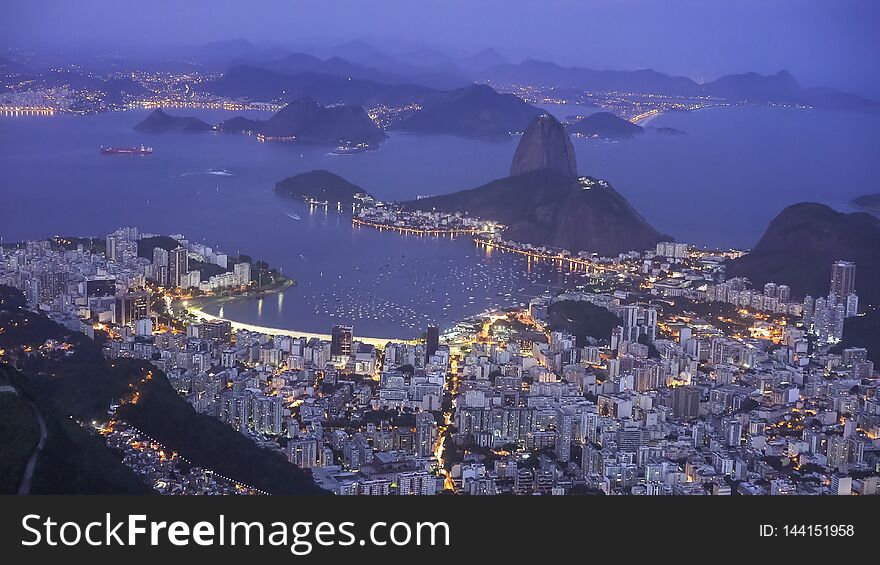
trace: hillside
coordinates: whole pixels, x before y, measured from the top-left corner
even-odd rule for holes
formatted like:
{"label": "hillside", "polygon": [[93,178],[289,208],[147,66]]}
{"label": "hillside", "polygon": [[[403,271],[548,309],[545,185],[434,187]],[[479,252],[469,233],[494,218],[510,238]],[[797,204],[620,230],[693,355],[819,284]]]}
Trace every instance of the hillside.
{"label": "hillside", "polygon": [[479,217],[496,220],[508,226],[504,233],[505,238],[519,242],[563,248],[573,252],[586,251],[606,256],[613,256],[625,251],[649,249],[664,238],[607,182],[587,177],[572,178],[547,168],[493,181],[477,188],[405,203],[405,207],[424,210],[436,209],[451,212],[465,212]]}
{"label": "hillside", "polygon": [[577,175],[577,164],[571,140],[558,120],[546,113],[531,122],[519,142],[512,160],[510,175],[469,190],[407,202],[402,205],[411,209],[461,212],[506,224],[504,238],[518,242],[565,249],[575,253],[583,251],[609,256],[633,250],[641,251],[652,247],[663,238],[607,181]]}
{"label": "hillside", "polygon": [[788,207],[773,219],[762,237],[749,254],[728,264],[727,273],[731,276],[745,276],[758,286],[770,281],[789,285],[797,298],[804,295],[821,296],[828,294],[831,264],[836,260],[851,260],[857,264],[855,287],[863,305],[880,301],[880,285],[876,284],[880,271],[880,219],[865,212],[849,213],[838,212],[825,205],[816,203],[799,203]]}
{"label": "hillside", "polygon": [[[8,392],[0,392],[0,437],[5,438],[0,444],[0,494],[17,494],[28,462],[40,439],[40,429],[33,407],[35,405],[46,425],[46,437],[44,445],[37,454],[28,494],[148,494],[152,491],[95,437],[74,422],[60,414],[32,391],[28,378],[8,365],[0,363],[0,385]],[[16,392],[9,392],[11,386]]]}
{"label": "hillside", "polygon": [[591,337],[605,343],[609,341],[613,329],[621,323],[616,316],[606,309],[584,301],[563,300],[551,304],[548,309],[547,324],[551,331],[565,331],[574,335],[577,339],[578,348],[587,345],[586,337]]}

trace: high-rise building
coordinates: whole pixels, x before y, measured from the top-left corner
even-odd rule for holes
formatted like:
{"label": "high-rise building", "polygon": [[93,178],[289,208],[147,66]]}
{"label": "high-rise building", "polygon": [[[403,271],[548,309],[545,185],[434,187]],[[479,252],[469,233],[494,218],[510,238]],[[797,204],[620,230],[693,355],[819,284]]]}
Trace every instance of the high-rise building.
{"label": "high-rise building", "polygon": [[182,247],[178,247],[170,251],[169,256],[169,285],[175,287],[180,286],[181,282],[189,270],[188,257],[187,250]]}
{"label": "high-rise building", "polygon": [[832,266],[830,288],[830,294],[834,295],[838,302],[844,302],[848,296],[855,291],[855,275],[856,267],[855,263],[848,261],[835,261]]}
{"label": "high-rise building", "polygon": [[118,248],[119,238],[115,234],[111,234],[106,237],[106,247],[105,256],[107,260],[114,261],[118,260]]}
{"label": "high-rise building", "polygon": [[116,311],[116,323],[119,325],[131,325],[135,324],[137,320],[149,318],[149,294],[145,291],[139,291],[126,293],[117,298]]}
{"label": "high-rise building", "polygon": [[233,270],[236,281],[239,286],[247,286],[251,280],[251,264],[247,262],[239,262],[234,265]]}
{"label": "high-rise building", "polygon": [[169,266],[169,253],[166,249],[159,247],[155,247],[153,251],[153,266]]}
{"label": "high-rise building", "polygon": [[288,460],[299,467],[304,468],[311,468],[317,466],[317,442],[315,438],[292,438],[288,443],[287,449],[288,451]]}
{"label": "high-rise building", "polygon": [[791,290],[789,286],[785,285],[779,285],[777,289],[777,295],[780,302],[785,303],[789,301],[791,297]]}
{"label": "high-rise building", "polygon": [[675,418],[688,419],[696,418],[699,414],[699,405],[701,393],[698,389],[688,386],[680,386],[672,389],[671,400],[671,405],[670,407]]}
{"label": "high-rise building", "polygon": [[352,334],[353,329],[352,326],[337,325],[332,327],[331,338],[331,356],[338,357],[347,357],[351,355],[352,349],[352,343],[353,339]]}
{"label": "high-rise building", "polygon": [[560,408],[557,411],[555,452],[559,461],[566,464],[571,458],[571,452],[572,436],[574,420],[574,412],[565,408]]}
{"label": "high-rise building", "polygon": [[851,293],[846,297],[845,302],[845,315],[847,318],[859,315],[858,312],[859,301],[858,297],[855,293]]}
{"label": "high-rise building", "polygon": [[438,327],[434,326],[429,326],[427,330],[426,349],[426,360],[435,354],[439,347],[439,331]]}
{"label": "high-rise building", "polygon": [[434,416],[429,412],[421,412],[416,415],[416,425],[415,446],[416,454],[421,457],[429,456],[433,453],[437,435],[436,430],[436,422]]}
{"label": "high-rise building", "polygon": [[838,435],[830,435],[828,438],[826,452],[827,466],[835,469],[846,470],[848,465],[849,457],[849,444],[846,438]]}

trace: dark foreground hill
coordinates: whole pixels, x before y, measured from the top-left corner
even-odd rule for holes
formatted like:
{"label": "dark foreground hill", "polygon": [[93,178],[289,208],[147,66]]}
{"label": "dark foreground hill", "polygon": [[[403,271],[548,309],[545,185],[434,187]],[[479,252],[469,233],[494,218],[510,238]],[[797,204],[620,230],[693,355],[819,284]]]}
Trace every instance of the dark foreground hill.
{"label": "dark foreground hill", "polygon": [[[13,330],[0,333],[0,347],[6,350],[8,358],[17,358],[25,382],[21,385],[45,407],[44,412],[57,415],[59,420],[67,422],[69,416],[84,421],[105,417],[108,406],[122,398],[151,370],[154,378],[140,386],[140,399],[137,404],[121,406],[118,414],[147,434],[184,456],[195,465],[210,469],[273,494],[322,494],[306,472],[290,464],[280,454],[262,449],[234,429],[209,416],[197,413],[173,388],[162,373],[145,361],[126,359],[105,361],[99,344],[81,333],[71,331],[40,314],[31,312],[24,307],[24,296],[17,289],[0,285],[0,324]],[[53,466],[48,470],[57,474],[51,492],[65,492],[79,489],[75,480],[91,485],[89,477],[75,477],[65,474],[64,467],[92,469],[86,460],[91,452],[72,450],[68,447],[57,469]],[[35,350],[49,339],[70,343],[73,353],[50,356],[23,354],[24,348]],[[103,492],[115,492],[113,485],[122,484],[123,479],[105,480],[96,475],[94,486],[82,487]],[[27,430],[27,421],[13,424]],[[112,453],[98,443],[100,453]],[[119,492],[129,492],[120,485]]]}
{"label": "dark foreground hill", "polygon": [[18,494],[28,462],[38,445],[41,435],[37,412],[45,425],[46,436],[44,444],[37,454],[27,494],[148,494],[152,491],[107,448],[102,441],[59,412],[33,391],[32,385],[27,377],[7,364],[0,363],[0,387],[6,387],[4,392],[0,392],[0,453],[0,494]]}

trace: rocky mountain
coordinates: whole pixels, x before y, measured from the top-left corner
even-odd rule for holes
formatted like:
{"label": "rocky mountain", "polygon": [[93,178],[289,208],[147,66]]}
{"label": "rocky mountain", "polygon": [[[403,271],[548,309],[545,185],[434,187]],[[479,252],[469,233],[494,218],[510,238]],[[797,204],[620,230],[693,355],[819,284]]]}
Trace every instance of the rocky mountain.
{"label": "rocky mountain", "polygon": [[314,170],[285,178],[275,184],[275,191],[280,194],[298,198],[309,198],[330,203],[340,203],[347,208],[355,201],[355,194],[368,194],[362,188],[331,172],[324,170]]}
{"label": "rocky mountain", "polygon": [[272,138],[294,138],[299,142],[328,145],[356,145],[363,144],[371,146],[378,145],[387,138],[386,134],[374,123],[360,106],[346,105],[324,107],[311,98],[305,97],[290,102],[265,122],[238,117],[224,122],[219,126],[223,132],[240,132],[259,133]]}
{"label": "rocky mountain", "polygon": [[588,177],[578,177],[574,151],[570,140],[562,125],[553,116],[543,115],[533,120],[520,140],[514,156],[510,175],[473,189],[404,203],[404,208],[461,212],[497,221],[507,226],[503,237],[519,242],[561,248],[574,252],[587,251],[611,257],[625,251],[649,249],[664,238],[606,181]]}
{"label": "rocky mountain", "polygon": [[856,290],[863,304],[880,302],[880,285],[875,284],[880,276],[880,219],[865,212],[843,213],[819,203],[799,203],[788,207],[773,219],[762,237],[749,254],[728,264],[727,271],[729,276],[745,276],[758,286],[770,281],[789,285],[796,296],[822,296],[828,294],[831,264],[836,260],[850,260],[856,263]]}
{"label": "rocky mountain", "polygon": [[570,133],[592,137],[606,138],[610,139],[631,137],[643,133],[645,129],[640,126],[609,112],[599,112],[580,119],[566,126],[566,130]]}
{"label": "rocky mountain", "polygon": [[487,85],[473,85],[444,93],[425,103],[424,108],[412,116],[395,125],[395,129],[418,133],[447,134],[480,139],[504,138],[514,133],[524,131],[531,121],[543,112],[539,109],[532,106],[513,94],[500,94]]}
{"label": "rocky mountain", "polygon": [[552,116],[545,114],[532,121],[524,133],[519,142],[514,155],[510,171],[510,176],[516,176],[527,172],[544,169],[549,169],[567,177],[577,177],[577,166],[575,152],[568,134],[558,120]]}
{"label": "rocky mountain", "polygon": [[435,209],[451,212],[466,212],[473,215],[498,221],[508,226],[504,233],[505,238],[519,242],[563,248],[574,252],[587,251],[610,257],[631,250],[645,250],[664,238],[607,182],[587,177],[575,177],[545,168],[499,179],[476,188],[447,195],[422,199],[404,204],[409,208],[427,210]]}
{"label": "rocky mountain", "polygon": [[143,120],[133,127],[135,130],[149,133],[161,133],[176,132],[195,133],[215,130],[213,126],[195,117],[189,117],[173,116],[168,114],[161,109],[156,109]]}

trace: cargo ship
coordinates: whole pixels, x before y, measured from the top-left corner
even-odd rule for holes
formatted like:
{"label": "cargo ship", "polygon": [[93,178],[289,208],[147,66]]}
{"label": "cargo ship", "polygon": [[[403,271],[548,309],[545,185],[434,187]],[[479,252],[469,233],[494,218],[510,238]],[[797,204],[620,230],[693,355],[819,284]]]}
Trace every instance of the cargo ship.
{"label": "cargo ship", "polygon": [[108,147],[100,146],[100,153],[103,155],[149,155],[153,153],[153,147],[147,147],[142,144],[138,147]]}

